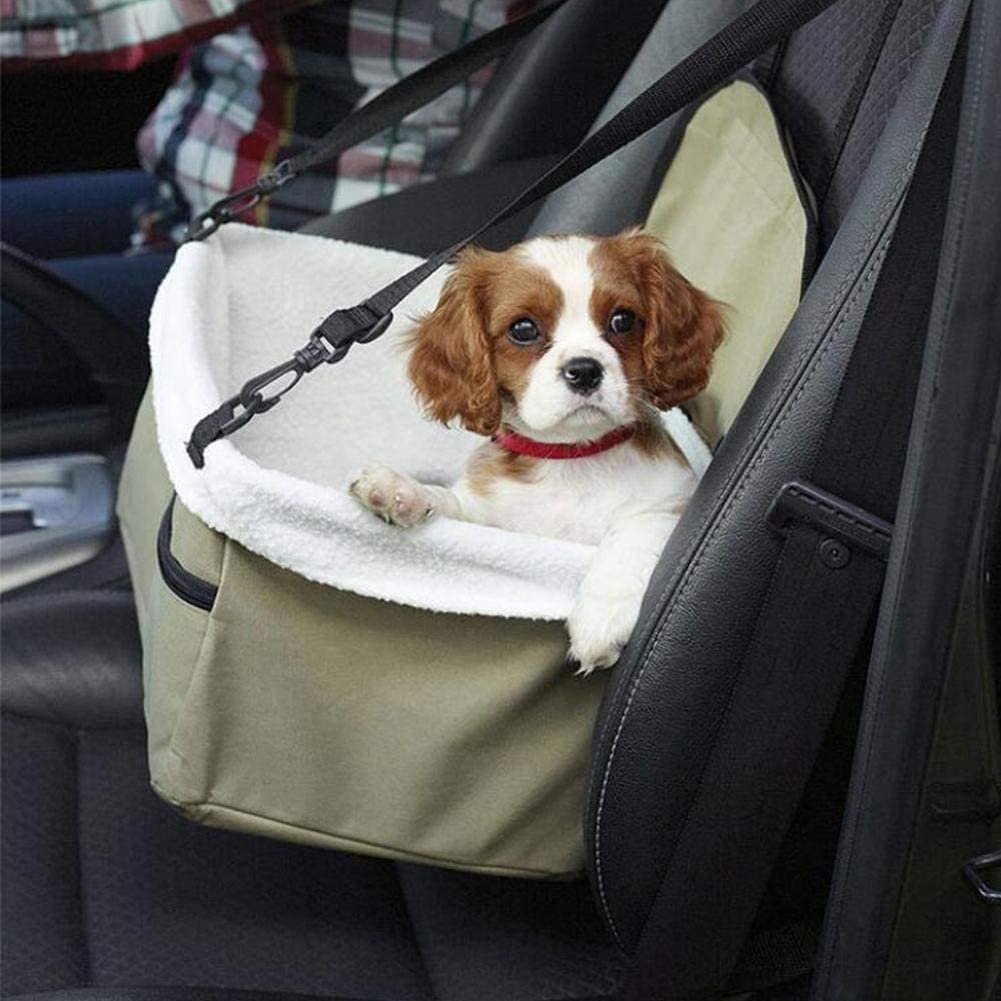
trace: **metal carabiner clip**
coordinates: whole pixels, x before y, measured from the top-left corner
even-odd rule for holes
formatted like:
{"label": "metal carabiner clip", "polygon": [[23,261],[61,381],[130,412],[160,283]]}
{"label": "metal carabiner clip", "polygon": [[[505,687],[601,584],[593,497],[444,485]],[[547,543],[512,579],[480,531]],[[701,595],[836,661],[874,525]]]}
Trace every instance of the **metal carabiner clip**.
{"label": "metal carabiner clip", "polygon": [[202,240],[213,234],[222,225],[252,209],[261,201],[265,193],[255,185],[232,194],[215,202],[206,210],[195,217],[188,226],[185,233],[185,242]]}
{"label": "metal carabiner clip", "polygon": [[256,207],[262,199],[295,177],[291,162],[286,160],[279,164],[271,171],[263,175],[251,186],[219,199],[190,222],[185,233],[185,242],[203,240],[217,231],[222,225],[231,221]]}

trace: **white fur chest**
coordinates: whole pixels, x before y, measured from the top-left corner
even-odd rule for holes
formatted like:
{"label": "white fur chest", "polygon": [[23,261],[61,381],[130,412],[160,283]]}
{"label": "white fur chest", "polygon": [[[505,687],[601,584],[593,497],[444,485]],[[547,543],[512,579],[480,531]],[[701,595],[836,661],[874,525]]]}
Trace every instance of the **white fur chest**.
{"label": "white fur chest", "polygon": [[486,493],[476,492],[465,479],[454,487],[464,506],[478,521],[509,530],[597,545],[616,521],[626,516],[648,512],[680,514],[695,488],[696,478],[687,464],[677,455],[648,457],[629,443],[600,454],[584,458],[539,460],[527,478],[498,478],[491,483]]}

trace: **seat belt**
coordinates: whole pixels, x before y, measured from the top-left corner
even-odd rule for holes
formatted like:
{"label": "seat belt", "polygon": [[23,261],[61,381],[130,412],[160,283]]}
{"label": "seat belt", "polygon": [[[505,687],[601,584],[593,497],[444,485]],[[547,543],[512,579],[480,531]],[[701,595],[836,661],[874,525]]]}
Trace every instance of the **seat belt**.
{"label": "seat belt", "polygon": [[786,482],[775,499],[767,520],[785,539],[709,762],[640,937],[623,995],[624,1001],[701,1001],[722,996],[752,924],[849,673],[878,610],[934,290],[962,95],[965,33],[951,62],[884,262],[875,285],[810,481]]}
{"label": "seat belt", "polygon": [[[400,301],[468,245],[494,226],[541,199],[640,136],[706,92],[719,85],[771,47],[833,5],[839,0],[760,0],[672,68],[503,207],[459,241],[436,254],[354,307],[337,310],[326,317],[292,358],[247,381],[238,393],[196,424],[186,448],[195,468],[203,468],[205,448],[275,406],[304,376],[321,365],[340,362],[354,343],[366,343],[384,334]],[[267,175],[244,194],[250,203],[236,203],[234,194],[204,213],[205,224],[196,226],[191,238],[201,240],[284,182],[285,169],[278,167],[278,181]],[[365,111],[375,107],[375,101],[349,116],[323,140],[327,150],[338,147],[341,131],[356,142],[392,123],[387,116]],[[414,75],[384,94],[384,107],[408,106]],[[427,76],[433,78],[440,61],[426,68]],[[424,79],[421,94],[434,90]]]}

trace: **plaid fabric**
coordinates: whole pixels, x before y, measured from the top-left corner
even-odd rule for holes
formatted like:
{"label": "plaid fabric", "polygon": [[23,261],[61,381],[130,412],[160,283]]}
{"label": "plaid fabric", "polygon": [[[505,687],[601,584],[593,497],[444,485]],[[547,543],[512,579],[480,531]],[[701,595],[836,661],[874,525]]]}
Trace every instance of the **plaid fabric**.
{"label": "plaid fabric", "polygon": [[[522,0],[337,0],[299,10],[284,18],[258,22],[214,37],[190,51],[176,80],[140,132],[138,146],[141,163],[161,180],[162,201],[145,220],[144,233],[152,231],[151,221],[175,226],[225,194],[252,184],[259,174],[311,143],[358,105],[433,59],[536,5]],[[278,228],[293,229],[310,219],[394,191],[434,175],[489,77],[489,70],[445,94],[398,125],[285,187],[256,209],[252,221]]]}
{"label": "plaid fabric", "polygon": [[61,67],[130,70],[157,56],[171,52],[253,17],[265,15],[273,17],[308,0],[122,0],[0,0],[0,50],[5,72],[57,61]]}

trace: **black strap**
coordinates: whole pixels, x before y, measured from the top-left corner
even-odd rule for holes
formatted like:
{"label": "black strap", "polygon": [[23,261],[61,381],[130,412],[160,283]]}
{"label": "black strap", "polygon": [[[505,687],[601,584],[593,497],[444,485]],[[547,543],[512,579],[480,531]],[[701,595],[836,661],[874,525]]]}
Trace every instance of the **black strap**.
{"label": "black strap", "polygon": [[[776,502],[787,513],[772,520],[786,534],[783,547],[700,786],[639,941],[624,1001],[690,1001],[721,996],[758,908],[852,665],[867,654],[864,643],[878,607],[885,570],[887,522],[895,513],[935,283],[963,79],[961,57],[951,66],[813,470],[813,484],[787,484]],[[682,888],[689,890],[683,908],[677,905]]]}
{"label": "black strap", "polygon": [[568,0],[552,0],[539,9],[478,37],[471,42],[433,61],[381,93],[343,119],[314,144],[300,153],[280,163],[250,186],[219,200],[193,219],[187,230],[186,241],[201,240],[254,207],[265,197],[315,166],[331,161],[341,153],[387,128],[428,103],[488,64],[508,53],[514,46],[565,4]]}
{"label": "black strap", "polygon": [[291,359],[248,381],[240,391],[195,425],[186,449],[196,469],[204,466],[204,450],[209,444],[232,433],[255,416],[272,408],[304,375],[324,363],[333,364],[343,359],[353,343],[366,343],[381,335],[392,321],[392,311],[399,302],[470,243],[497,224],[545,196],[636,139],[710,89],[717,86],[762,53],[831,6],[836,0],[760,0],[656,81],[515,198],[461,240],[431,257],[354,307],[336,310],[324,319],[307,342]]}

